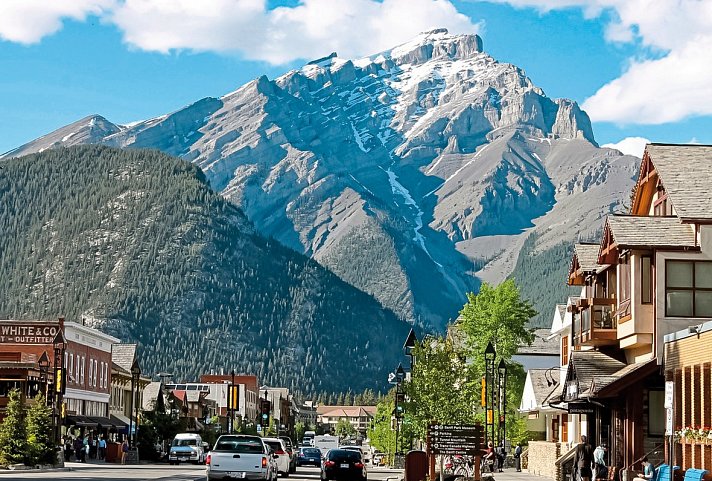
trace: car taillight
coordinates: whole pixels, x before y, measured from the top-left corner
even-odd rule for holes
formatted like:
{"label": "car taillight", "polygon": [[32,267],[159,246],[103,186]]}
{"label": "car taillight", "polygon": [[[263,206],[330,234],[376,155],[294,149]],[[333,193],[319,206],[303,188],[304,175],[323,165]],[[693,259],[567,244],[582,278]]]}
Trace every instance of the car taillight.
{"label": "car taillight", "polygon": [[211,461],[211,454],[208,454],[206,460],[206,465],[210,465]]}
{"label": "car taillight", "polygon": [[360,462],[356,462],[358,463],[354,463],[354,467],[361,469],[364,467],[364,464]]}
{"label": "car taillight", "polygon": [[334,461],[327,460],[324,464],[325,467],[332,467],[336,464],[335,463]]}
{"label": "car taillight", "polygon": [[262,468],[266,468],[267,466],[268,461],[266,457],[262,457],[262,462],[261,464]]}

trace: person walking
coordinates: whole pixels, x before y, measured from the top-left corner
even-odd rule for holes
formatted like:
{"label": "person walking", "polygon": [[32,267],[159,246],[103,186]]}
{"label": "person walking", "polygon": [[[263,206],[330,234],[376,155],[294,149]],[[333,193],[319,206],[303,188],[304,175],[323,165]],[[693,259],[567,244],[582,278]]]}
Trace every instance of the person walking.
{"label": "person walking", "polygon": [[74,450],[75,461],[78,462],[82,462],[82,457],[81,453],[83,452],[83,444],[81,439],[78,435],[74,440],[73,444]]}
{"label": "person walking", "polygon": [[71,438],[67,435],[64,439],[64,454],[65,462],[69,462],[71,458],[72,452],[73,454],[72,442]]}
{"label": "person walking", "polygon": [[517,444],[514,451],[514,456],[515,466],[516,472],[521,472],[521,457],[523,449],[522,448],[521,443],[517,443]]}
{"label": "person walking", "polygon": [[81,461],[82,462],[86,463],[87,456],[89,452],[89,439],[88,435],[85,435],[82,440]]}
{"label": "person walking", "polygon": [[129,450],[128,440],[125,437],[121,446],[121,463],[122,465],[126,464],[126,457]]}
{"label": "person walking", "polygon": [[608,470],[605,459],[606,455],[607,447],[605,443],[602,443],[598,446],[597,446],[593,453],[594,463],[594,468],[593,473],[594,479],[599,480],[608,480]]}
{"label": "person walking", "polygon": [[98,442],[98,456],[100,460],[105,460],[106,452],[106,441],[103,436],[100,436],[100,438]]}
{"label": "person walking", "polygon": [[493,473],[495,469],[494,464],[495,466],[495,461],[496,455],[494,451],[493,444],[490,440],[484,457],[483,458],[483,462],[485,467],[489,468],[489,473]]}
{"label": "person walking", "polygon": [[498,446],[496,451],[497,457],[498,470],[499,472],[503,472],[504,463],[506,458],[505,444],[503,439]]}
{"label": "person walking", "polygon": [[592,477],[593,454],[593,450],[585,435],[581,435],[581,443],[576,446],[573,462],[574,468],[578,476],[578,481],[591,481]]}

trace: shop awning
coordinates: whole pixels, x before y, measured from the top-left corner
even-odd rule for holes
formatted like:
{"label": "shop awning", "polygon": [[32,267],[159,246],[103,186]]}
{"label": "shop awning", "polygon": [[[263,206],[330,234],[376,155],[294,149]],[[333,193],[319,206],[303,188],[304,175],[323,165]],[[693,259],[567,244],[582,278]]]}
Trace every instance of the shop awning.
{"label": "shop awning", "polygon": [[103,428],[110,428],[115,427],[110,418],[104,417],[90,416],[89,418],[97,424],[97,427],[100,426]]}
{"label": "shop awning", "polygon": [[114,426],[118,428],[124,428],[128,427],[129,423],[129,419],[125,416],[116,414],[117,415],[113,414],[110,416],[111,424]]}
{"label": "shop awning", "polygon": [[66,424],[70,426],[87,427],[96,427],[98,423],[89,417],[83,416],[67,416]]}
{"label": "shop awning", "polygon": [[621,391],[628,389],[632,383],[640,381],[660,371],[660,367],[657,363],[657,359],[653,359],[647,362],[639,363],[628,365],[611,376],[613,379],[604,384],[597,386],[596,397],[601,398],[615,396],[621,393]]}

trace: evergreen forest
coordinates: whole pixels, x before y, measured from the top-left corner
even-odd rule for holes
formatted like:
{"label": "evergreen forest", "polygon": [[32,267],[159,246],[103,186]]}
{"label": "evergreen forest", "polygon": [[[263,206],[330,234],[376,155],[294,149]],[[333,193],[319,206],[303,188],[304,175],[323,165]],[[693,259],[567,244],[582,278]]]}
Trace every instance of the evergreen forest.
{"label": "evergreen forest", "polygon": [[144,373],[171,372],[176,380],[190,380],[204,373],[234,370],[257,375],[260,383],[284,385],[304,394],[385,388],[388,373],[398,364],[409,326],[368,295],[351,286],[314,261],[256,233],[240,210],[211,189],[199,167],[153,150],[121,150],[97,145],[54,149],[0,163],[0,319],[52,319],[60,317],[102,329],[125,342],[138,342]]}

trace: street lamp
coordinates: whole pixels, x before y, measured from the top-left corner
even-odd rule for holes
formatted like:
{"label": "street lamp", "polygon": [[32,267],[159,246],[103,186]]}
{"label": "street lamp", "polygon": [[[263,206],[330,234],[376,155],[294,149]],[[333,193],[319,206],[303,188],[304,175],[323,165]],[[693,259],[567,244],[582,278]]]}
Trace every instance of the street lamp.
{"label": "street lamp", "polygon": [[545,371],[545,378],[548,387],[555,386],[560,382],[556,380],[551,372],[551,371],[555,369],[559,369],[559,366],[555,366],[551,367]]}
{"label": "street lamp", "polygon": [[[138,410],[138,402],[136,402],[136,396],[138,389],[138,383],[141,370],[138,363],[138,359],[135,358],[130,370],[131,374],[131,396],[129,422],[130,420],[129,429],[129,448],[134,448],[135,432],[138,427],[133,424],[137,424],[138,416],[134,417],[134,405],[137,414]],[[137,421],[134,423],[133,419]]]}
{"label": "street lamp", "polygon": [[488,342],[485,352],[485,386],[486,404],[485,408],[486,412],[485,419],[485,443],[488,439],[488,432],[491,436],[493,443],[495,438],[494,425],[494,399],[495,395],[494,382],[495,372],[494,364],[496,355],[496,351],[491,342]]}
{"label": "street lamp", "polygon": [[62,399],[65,392],[65,382],[66,376],[64,363],[64,359],[67,343],[60,326],[53,341],[54,359],[54,385],[52,405],[52,420],[55,428],[54,433],[54,440],[58,445],[60,441],[61,431],[61,427],[63,423],[64,407]]}
{"label": "street lamp", "polygon": [[45,398],[45,403],[49,405],[48,392],[48,376],[50,363],[46,351],[43,351],[38,363],[40,374],[40,383],[42,387]]}

